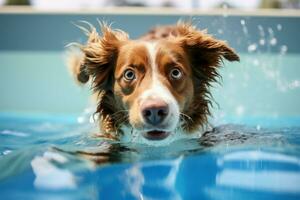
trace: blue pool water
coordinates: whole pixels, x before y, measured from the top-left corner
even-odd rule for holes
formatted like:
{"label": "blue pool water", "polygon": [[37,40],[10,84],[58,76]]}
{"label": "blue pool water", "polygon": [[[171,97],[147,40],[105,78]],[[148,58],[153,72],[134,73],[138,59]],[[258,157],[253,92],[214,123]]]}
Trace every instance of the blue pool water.
{"label": "blue pool water", "polygon": [[[0,187],[1,199],[127,199],[300,199],[300,118],[278,118],[274,120],[266,118],[244,119],[250,125],[228,124],[218,126],[198,139],[183,139],[174,142],[167,146],[154,147],[146,145],[105,141],[94,137],[95,129],[87,124],[78,124],[76,117],[66,116],[41,116],[17,115],[2,113],[0,119]],[[244,124],[240,118],[239,124]]]}

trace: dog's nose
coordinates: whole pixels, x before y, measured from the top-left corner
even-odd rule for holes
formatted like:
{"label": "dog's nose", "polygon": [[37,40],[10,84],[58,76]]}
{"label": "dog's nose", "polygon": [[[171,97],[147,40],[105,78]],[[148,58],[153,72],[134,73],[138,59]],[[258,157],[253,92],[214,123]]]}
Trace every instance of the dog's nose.
{"label": "dog's nose", "polygon": [[164,118],[165,119],[169,112],[169,109],[168,104],[161,100],[148,100],[142,104],[141,109],[143,117],[147,123],[151,124],[152,125],[157,125],[163,122]]}

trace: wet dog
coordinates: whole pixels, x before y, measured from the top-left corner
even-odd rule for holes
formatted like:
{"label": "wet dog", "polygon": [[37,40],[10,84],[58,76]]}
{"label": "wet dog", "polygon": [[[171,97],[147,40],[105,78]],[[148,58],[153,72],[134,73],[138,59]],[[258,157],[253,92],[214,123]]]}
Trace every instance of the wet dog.
{"label": "wet dog", "polygon": [[101,24],[101,36],[92,25],[89,30],[85,29],[88,39],[85,44],[77,44],[81,52],[80,56],[73,56],[70,63],[71,68],[80,84],[90,82],[97,97],[97,112],[99,116],[101,131],[102,135],[118,139],[126,129],[144,137],[149,140],[163,140],[176,130],[180,129],[183,134],[189,134],[195,132],[207,124],[207,119],[210,114],[209,106],[211,101],[209,89],[210,85],[219,78],[218,69],[223,59],[230,61],[239,61],[239,57],[235,52],[226,42],[216,39],[188,23],[179,23],[175,25],[156,27],[138,39],[133,40],[129,38],[128,34],[121,30],[114,30],[105,24]]}

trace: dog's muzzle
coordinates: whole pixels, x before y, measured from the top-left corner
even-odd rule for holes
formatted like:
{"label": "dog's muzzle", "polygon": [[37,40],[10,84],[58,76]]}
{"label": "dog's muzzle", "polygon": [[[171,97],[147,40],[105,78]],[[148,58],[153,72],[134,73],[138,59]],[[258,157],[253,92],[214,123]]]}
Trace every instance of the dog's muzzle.
{"label": "dog's muzzle", "polygon": [[170,134],[164,129],[168,128],[166,126],[166,122],[169,115],[169,105],[164,101],[160,99],[151,99],[144,101],[142,105],[141,106],[141,112],[143,120],[147,127],[149,127],[149,131],[144,132],[143,135],[146,138],[150,140],[161,140],[166,138]]}

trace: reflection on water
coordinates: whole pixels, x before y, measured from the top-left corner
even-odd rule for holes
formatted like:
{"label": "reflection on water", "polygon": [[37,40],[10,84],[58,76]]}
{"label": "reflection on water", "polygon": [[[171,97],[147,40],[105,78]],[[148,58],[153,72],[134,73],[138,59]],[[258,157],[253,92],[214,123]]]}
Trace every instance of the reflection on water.
{"label": "reflection on water", "polygon": [[[75,177],[74,176],[69,170],[65,169],[61,169],[52,164],[51,162],[55,161],[59,164],[63,164],[67,162],[67,159],[61,155],[57,153],[46,151],[43,156],[37,156],[32,159],[31,164],[32,169],[35,175],[34,186],[39,189],[75,189],[76,187]],[[59,182],[58,180],[59,177]]]}
{"label": "reflection on water", "polygon": [[[9,118],[1,117],[0,122],[0,191],[3,199],[54,199],[58,198],[65,199],[258,199],[300,199],[300,127],[294,126],[288,126],[291,128],[266,128],[262,126],[253,126],[227,125],[216,127],[212,131],[204,133],[201,138],[182,138],[166,146],[153,146],[126,142],[118,143],[93,137],[93,126],[80,126],[76,123],[69,123],[50,120],[34,120],[18,118]],[[295,124],[299,124],[299,119],[294,119]],[[260,121],[256,124],[265,124]]]}
{"label": "reflection on water", "polygon": [[[226,154],[222,157],[218,158],[218,165],[222,170],[217,176],[216,184],[221,186],[237,188],[242,188],[252,190],[265,191],[283,193],[300,193],[300,175],[299,171],[300,167],[300,158],[294,156],[277,153],[264,152],[259,150],[249,150],[245,151],[239,151]],[[266,164],[270,166],[266,168]]]}

